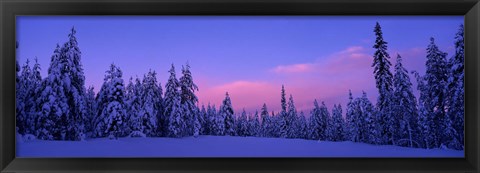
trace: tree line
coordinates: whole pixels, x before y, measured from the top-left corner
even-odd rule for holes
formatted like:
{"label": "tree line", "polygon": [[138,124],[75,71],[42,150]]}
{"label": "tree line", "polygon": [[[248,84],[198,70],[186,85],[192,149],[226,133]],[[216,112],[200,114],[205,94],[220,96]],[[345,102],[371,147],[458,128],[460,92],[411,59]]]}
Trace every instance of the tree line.
{"label": "tree line", "polygon": [[21,68],[17,61],[16,100],[16,120],[17,132],[22,135],[30,134],[41,140],[83,140],[87,138],[150,137],[181,137],[202,135],[271,137],[331,141],[350,141],[381,145],[393,145],[423,148],[439,148],[443,147],[461,150],[464,146],[464,42],[463,25],[460,26],[455,37],[455,54],[447,60],[447,53],[440,51],[432,37],[427,48],[426,73],[422,76],[416,71],[409,72],[415,76],[420,97],[415,97],[408,70],[402,65],[402,57],[397,54],[392,74],[390,58],[380,25],[376,23],[374,30],[376,39],[372,66],[379,94],[376,105],[372,104],[364,91],[361,97],[354,98],[350,90],[344,115],[341,104],[335,104],[330,112],[323,102],[313,101],[313,109],[308,113],[308,119],[303,111],[298,112],[295,106],[293,96],[289,95],[287,102],[285,87],[281,88],[281,110],[277,112],[270,112],[264,103],[261,110],[251,114],[244,110],[240,113],[235,113],[228,92],[219,107],[210,104],[198,106],[198,99],[195,93],[199,87],[194,83],[189,64],[182,66],[180,79],[176,77],[175,67],[172,63],[169,71],[170,75],[165,85],[165,91],[157,80],[155,71],[150,70],[141,78],[131,78],[125,85],[122,70],[113,63],[105,73],[104,81],[99,92],[95,94],[93,86],[86,88],[80,50],[75,36],[76,30],[72,28],[67,41],[61,47],[58,43],[51,58],[47,76],[43,79],[40,74],[41,68],[36,58],[32,68],[28,59]]}

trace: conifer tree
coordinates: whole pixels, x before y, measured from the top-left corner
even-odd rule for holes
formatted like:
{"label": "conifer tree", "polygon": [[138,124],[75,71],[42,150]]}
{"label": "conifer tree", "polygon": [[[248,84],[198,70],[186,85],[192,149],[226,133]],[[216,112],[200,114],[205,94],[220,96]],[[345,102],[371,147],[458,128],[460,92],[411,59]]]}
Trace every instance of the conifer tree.
{"label": "conifer tree", "polygon": [[340,103],[337,107],[337,105],[334,105],[334,107],[332,111],[332,119],[333,121],[332,126],[333,124],[332,131],[332,136],[331,140],[334,141],[343,141],[344,137],[344,131],[343,133],[344,127],[344,121],[342,117],[342,109]]}
{"label": "conifer tree", "polygon": [[104,133],[109,135],[109,138],[117,138],[121,136],[125,136],[124,127],[124,123],[126,118],[126,114],[124,100],[125,89],[124,88],[124,83],[122,77],[122,73],[121,69],[113,64],[112,63],[108,72],[111,77],[111,81],[107,84],[108,88],[107,95],[108,102],[107,103],[107,107],[102,110],[103,117],[107,118],[103,120],[106,126],[105,132]]}
{"label": "conifer tree", "polygon": [[291,95],[290,94],[288,105],[288,111],[286,115],[287,115],[285,121],[287,128],[287,138],[295,138],[296,136],[296,131],[298,130],[297,127],[296,129],[297,111],[294,104],[293,96]]}
{"label": "conifer tree", "polygon": [[222,103],[221,107],[220,108],[219,113],[224,120],[225,125],[224,126],[224,133],[220,133],[223,135],[235,136],[234,117],[233,118],[234,113],[230,98],[230,97],[227,91],[226,94],[226,96]]}
{"label": "conifer tree", "polygon": [[310,131],[309,134],[309,139],[318,140],[324,140],[325,138],[324,136],[326,128],[326,122],[323,118],[322,120],[322,112],[320,107],[318,104],[317,100],[315,98],[314,103],[314,108],[311,113],[311,115],[309,121],[310,125],[309,126]]}
{"label": "conifer tree", "polygon": [[434,38],[430,38],[430,43],[427,49],[427,55],[426,70],[425,79],[427,83],[426,87],[426,91],[428,95],[426,101],[430,102],[426,108],[429,116],[433,118],[433,123],[430,124],[433,131],[433,136],[434,140],[433,143],[434,147],[440,147],[441,144],[446,145],[447,140],[451,140],[453,133],[445,133],[444,130],[451,130],[450,124],[450,119],[447,115],[445,111],[446,103],[446,94],[445,90],[446,86],[448,69],[446,59],[447,54],[439,50],[438,46],[434,43]]}
{"label": "conifer tree", "polygon": [[402,62],[402,57],[399,55],[397,55],[397,59],[395,67],[394,82],[394,108],[393,108],[395,116],[393,117],[397,117],[400,121],[398,125],[398,140],[407,141],[399,143],[399,145],[413,147],[413,142],[417,137],[414,135],[418,134],[417,127],[417,118],[418,114],[417,103],[416,99],[413,93],[412,86],[407,70],[403,67]]}
{"label": "conifer tree", "polygon": [[243,110],[240,117],[238,118],[237,127],[237,135],[240,136],[248,136],[250,135],[248,127],[247,116],[245,109],[243,109]]}
{"label": "conifer tree", "polygon": [[193,78],[191,73],[189,64],[187,62],[186,66],[182,67],[182,76],[179,81],[179,85],[181,93],[182,103],[184,109],[183,114],[185,121],[187,125],[187,130],[185,131],[187,135],[191,135],[193,132],[194,114],[199,110],[196,106],[198,99],[194,92],[199,90],[198,89],[197,85],[193,82]]}
{"label": "conifer tree", "polygon": [[[460,25],[455,37],[455,55],[451,58],[449,62],[450,66],[449,68],[448,89],[448,115],[452,120],[452,125],[456,133],[456,137],[455,139],[459,145],[455,146],[451,146],[451,148],[460,149],[464,149],[464,103],[464,28],[463,24]],[[456,143],[455,141],[451,141],[452,144]]]}
{"label": "conifer tree", "polygon": [[174,91],[178,93],[174,94],[173,93],[173,98],[170,111],[171,115],[169,117],[169,125],[168,127],[170,136],[173,137],[180,138],[178,137],[182,137],[187,133],[183,133],[186,128],[186,122],[185,124],[183,117],[182,119],[183,109],[181,103],[181,97],[179,91]]}
{"label": "conifer tree", "polygon": [[169,71],[170,75],[165,87],[165,92],[163,105],[164,107],[164,111],[163,116],[164,114],[163,121],[163,130],[165,133],[165,135],[172,135],[169,127],[170,123],[169,120],[171,120],[170,116],[173,115],[172,111],[174,107],[174,100],[177,96],[179,89],[179,83],[176,77],[175,67],[172,63]]}
{"label": "conifer tree", "polygon": [[376,82],[376,86],[379,92],[377,104],[377,108],[380,114],[379,124],[382,130],[381,135],[385,141],[381,141],[390,144],[394,144],[395,128],[393,127],[389,127],[388,124],[393,124],[387,122],[394,122],[395,118],[393,117],[391,108],[393,88],[393,82],[392,80],[393,76],[390,70],[391,63],[390,62],[390,57],[387,51],[387,42],[383,40],[383,35],[380,24],[377,22],[374,30],[376,38],[375,45],[372,47],[375,48],[374,59],[372,66],[374,69],[374,74]]}

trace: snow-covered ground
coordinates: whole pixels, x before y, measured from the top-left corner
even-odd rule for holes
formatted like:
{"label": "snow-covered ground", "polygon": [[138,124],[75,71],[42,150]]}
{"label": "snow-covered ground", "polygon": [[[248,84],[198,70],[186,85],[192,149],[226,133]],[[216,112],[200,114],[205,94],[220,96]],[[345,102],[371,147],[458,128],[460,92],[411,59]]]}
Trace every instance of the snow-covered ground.
{"label": "snow-covered ground", "polygon": [[295,139],[264,138],[248,137],[211,136],[201,136],[197,138],[192,137],[180,138],[121,138],[117,140],[112,140],[105,138],[82,141],[46,141],[36,140],[20,142],[17,143],[17,157],[450,157],[464,157],[464,151],[460,151],[444,149],[420,149],[392,146],[378,146],[360,143],[346,142],[330,142]]}

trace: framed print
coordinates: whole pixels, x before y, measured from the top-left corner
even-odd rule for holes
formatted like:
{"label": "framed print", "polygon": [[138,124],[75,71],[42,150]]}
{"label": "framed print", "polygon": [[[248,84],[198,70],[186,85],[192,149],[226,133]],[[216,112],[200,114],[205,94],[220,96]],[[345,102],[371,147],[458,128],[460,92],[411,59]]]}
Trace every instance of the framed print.
{"label": "framed print", "polygon": [[478,171],[478,76],[478,1],[404,2],[400,1],[378,2],[280,1],[272,2],[248,1],[244,2],[146,1],[86,2],[80,1],[52,2],[4,1],[2,5],[2,91],[1,124],[2,172],[38,171],[308,171],[434,171],[471,172]]}

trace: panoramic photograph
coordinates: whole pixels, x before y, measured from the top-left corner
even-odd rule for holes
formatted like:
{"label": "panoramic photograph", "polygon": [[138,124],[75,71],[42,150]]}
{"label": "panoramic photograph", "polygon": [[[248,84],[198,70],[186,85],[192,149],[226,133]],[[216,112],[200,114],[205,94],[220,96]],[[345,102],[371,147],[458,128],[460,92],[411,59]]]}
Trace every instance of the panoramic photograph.
{"label": "panoramic photograph", "polygon": [[233,158],[239,157],[262,158],[464,158],[464,16],[16,16],[16,156],[20,158]]}

